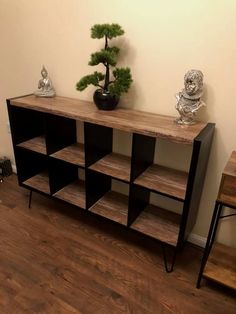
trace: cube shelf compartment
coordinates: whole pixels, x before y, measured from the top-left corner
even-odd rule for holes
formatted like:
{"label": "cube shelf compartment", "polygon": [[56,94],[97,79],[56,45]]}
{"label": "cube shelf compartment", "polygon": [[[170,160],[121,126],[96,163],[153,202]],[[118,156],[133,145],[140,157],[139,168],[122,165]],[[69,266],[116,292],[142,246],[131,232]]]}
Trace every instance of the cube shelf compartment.
{"label": "cube shelf compartment", "polygon": [[153,191],[161,193],[180,200],[184,200],[187,186],[188,173],[182,171],[176,170],[166,167],[153,164],[142,174],[133,182],[136,184],[145,187]]}
{"label": "cube shelf compartment", "polygon": [[31,188],[33,188],[39,191],[43,192],[47,194],[50,194],[49,181],[48,173],[46,172],[42,172],[22,182],[25,185]]}
{"label": "cube shelf compartment", "polygon": [[114,178],[120,179],[120,180],[128,182],[130,181],[130,177],[131,161],[130,157],[126,156],[116,153],[110,153],[99,160],[95,163],[90,166],[89,168],[98,172],[100,172],[108,175]]}
{"label": "cube shelf compartment", "polygon": [[167,210],[157,207],[153,205],[150,205],[145,208],[131,226],[132,229],[139,231],[143,233],[159,240],[165,243],[175,246],[177,245],[181,215],[176,214]]}
{"label": "cube shelf compartment", "polygon": [[64,187],[60,190],[56,192],[53,196],[60,199],[65,201],[71,204],[78,206],[83,209],[86,209],[86,205],[85,188],[85,182],[81,180],[77,180],[73,182]]}
{"label": "cube shelf compartment", "polygon": [[99,215],[126,226],[127,225],[128,209],[128,198],[127,196],[117,192],[113,191],[109,191],[90,208],[90,211]]}
{"label": "cube shelf compartment", "polygon": [[84,149],[84,145],[80,143],[75,143],[51,154],[52,157],[69,162],[70,163],[80,166],[85,167],[85,160]]}
{"label": "cube shelf compartment", "polygon": [[204,277],[208,279],[216,282],[232,289],[236,290],[236,267],[235,263],[236,257],[236,249],[216,242],[213,245],[212,250],[210,254],[204,270]]}
{"label": "cube shelf compartment", "polygon": [[47,151],[46,150],[46,141],[44,136],[39,136],[23,142],[17,145],[19,147],[21,147],[30,150],[40,153],[41,153],[46,155]]}
{"label": "cube shelf compartment", "polygon": [[[199,123],[189,126],[181,126],[174,123],[175,118],[161,115],[119,108],[113,111],[99,111],[93,103],[64,97],[40,98],[31,95],[7,100],[14,149],[19,180],[19,184],[30,189],[38,190],[90,212],[108,219],[160,241],[162,243],[179,249],[187,238],[195,223],[214,131],[214,123]],[[180,145],[189,145],[192,150],[189,170],[186,172],[155,164],[154,163],[155,147],[159,139],[169,142],[174,142]],[[113,151],[113,129],[124,131],[132,135],[131,157]],[[180,201],[182,208],[181,215],[160,208],[150,204],[150,192],[162,195],[168,199]],[[121,184],[125,184],[128,189],[128,196],[113,190],[112,183],[114,179]],[[77,121],[83,122],[83,144],[77,142]],[[77,174],[79,169],[84,170],[84,179]],[[33,170],[29,170],[33,163]],[[43,174],[46,169],[48,175]]]}

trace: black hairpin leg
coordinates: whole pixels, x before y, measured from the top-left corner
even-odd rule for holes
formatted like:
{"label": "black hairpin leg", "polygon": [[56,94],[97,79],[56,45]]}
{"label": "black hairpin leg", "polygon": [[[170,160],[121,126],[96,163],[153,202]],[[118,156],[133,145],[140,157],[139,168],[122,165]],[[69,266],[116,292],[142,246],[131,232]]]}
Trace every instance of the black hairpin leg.
{"label": "black hairpin leg", "polygon": [[34,191],[30,190],[29,198],[28,207],[29,208],[31,208],[32,192]]}
{"label": "black hairpin leg", "polygon": [[201,265],[198,278],[196,287],[199,288],[200,286],[201,281],[203,272],[209,255],[215,238],[217,229],[218,222],[220,218],[221,212],[223,205],[216,202],[212,218],[210,227],[206,244],[203,255],[201,263]]}
{"label": "black hairpin leg", "polygon": [[174,249],[174,251],[171,264],[169,269],[168,266],[166,254],[166,247],[163,243],[162,246],[163,256],[165,269],[167,273],[171,273],[173,270],[176,258],[177,252],[177,248]]}

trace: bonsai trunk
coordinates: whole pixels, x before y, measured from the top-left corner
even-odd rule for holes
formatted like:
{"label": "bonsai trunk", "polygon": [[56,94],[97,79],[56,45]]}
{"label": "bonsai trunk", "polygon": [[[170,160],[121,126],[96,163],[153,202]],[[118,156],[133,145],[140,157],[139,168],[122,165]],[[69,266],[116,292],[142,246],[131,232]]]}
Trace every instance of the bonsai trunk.
{"label": "bonsai trunk", "polygon": [[107,93],[108,90],[108,87],[110,79],[110,72],[109,65],[108,64],[104,65],[106,66],[106,71],[105,78],[104,89]]}
{"label": "bonsai trunk", "polygon": [[[110,73],[109,64],[107,63],[104,64],[106,68],[105,80],[104,85],[104,91],[106,92],[108,91],[108,87],[110,78]],[[108,46],[108,39],[106,35],[105,37],[105,50],[107,50]]]}

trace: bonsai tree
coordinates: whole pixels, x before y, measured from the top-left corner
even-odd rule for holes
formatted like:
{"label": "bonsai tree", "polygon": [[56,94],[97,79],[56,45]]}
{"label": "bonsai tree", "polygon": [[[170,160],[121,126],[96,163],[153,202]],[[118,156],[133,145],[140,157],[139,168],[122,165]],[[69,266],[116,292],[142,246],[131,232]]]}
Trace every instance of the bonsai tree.
{"label": "bonsai tree", "polygon": [[[104,48],[99,51],[92,54],[88,65],[95,66],[101,64],[105,67],[105,74],[96,71],[92,74],[84,76],[80,80],[76,85],[76,89],[79,91],[82,91],[88,87],[88,85],[93,85],[100,88],[95,91],[94,96],[94,100],[97,106],[98,100],[103,103],[103,108],[98,109],[115,109],[106,107],[112,102],[116,102],[115,107],[118,102],[119,98],[122,93],[127,92],[132,82],[132,78],[131,73],[129,68],[116,68],[118,53],[119,55],[119,48],[115,46],[109,46],[109,40],[116,37],[124,34],[124,31],[119,24],[95,24],[91,29],[91,37],[99,39],[104,38]],[[116,67],[114,68],[111,74],[111,68]]]}

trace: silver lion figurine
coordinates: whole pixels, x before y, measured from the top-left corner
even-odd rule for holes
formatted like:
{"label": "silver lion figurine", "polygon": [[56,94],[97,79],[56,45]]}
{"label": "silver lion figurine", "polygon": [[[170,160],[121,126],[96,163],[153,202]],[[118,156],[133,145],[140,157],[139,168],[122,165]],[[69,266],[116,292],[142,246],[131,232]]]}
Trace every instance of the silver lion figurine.
{"label": "silver lion figurine", "polygon": [[184,77],[184,89],[176,95],[177,103],[176,108],[180,115],[180,117],[176,119],[176,123],[183,124],[187,125],[196,123],[195,119],[197,111],[206,104],[200,99],[203,93],[203,73],[198,70],[189,70]]}

